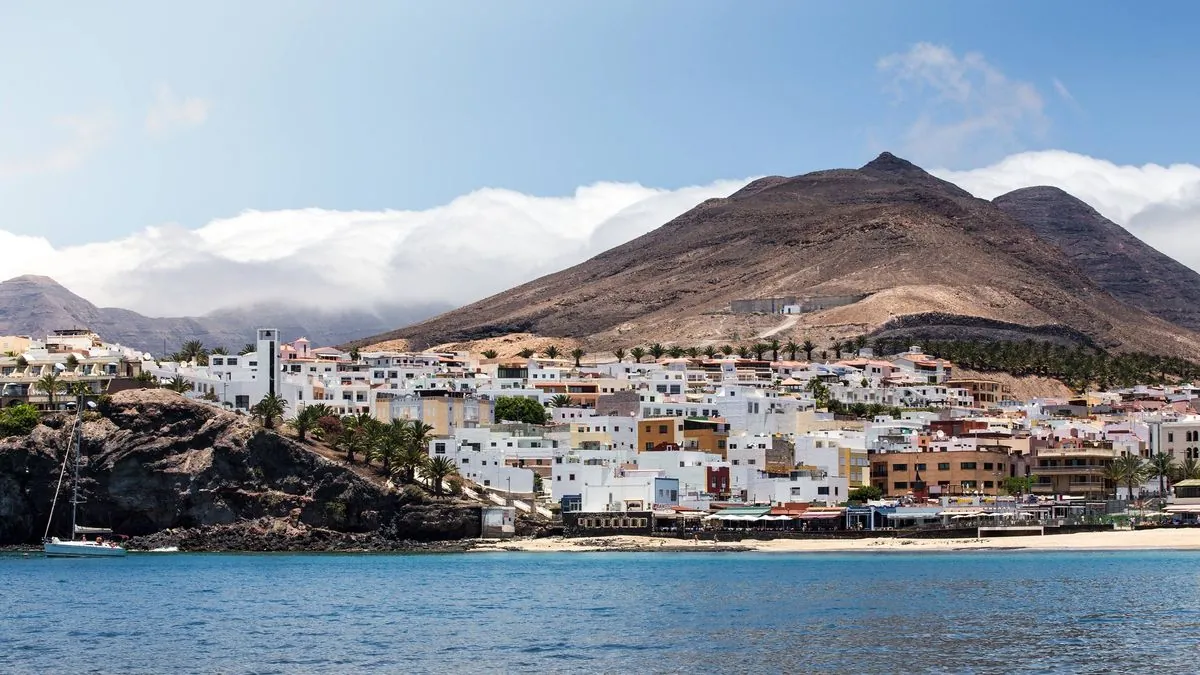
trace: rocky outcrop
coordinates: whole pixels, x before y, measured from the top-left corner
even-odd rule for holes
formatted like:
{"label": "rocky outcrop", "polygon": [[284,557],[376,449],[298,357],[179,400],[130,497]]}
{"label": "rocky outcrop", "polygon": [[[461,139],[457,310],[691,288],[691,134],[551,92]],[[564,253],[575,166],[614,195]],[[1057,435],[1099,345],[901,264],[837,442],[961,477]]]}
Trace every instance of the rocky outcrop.
{"label": "rocky outcrop", "polygon": [[[292,440],[254,426],[247,418],[192,401],[166,390],[135,390],[116,394],[100,414],[90,413],[84,426],[81,492],[87,503],[81,507],[82,524],[107,527],[134,538],[159,535],[146,544],[171,539],[160,533],[174,532],[174,545],[201,550],[294,550],[368,548],[479,537],[480,507],[428,500],[419,490],[393,491],[364,478],[346,467],[317,455]],[[45,529],[72,421],[65,417],[49,417],[28,436],[0,440],[0,545],[38,542]],[[69,479],[59,498],[51,534],[67,535],[70,527]]]}

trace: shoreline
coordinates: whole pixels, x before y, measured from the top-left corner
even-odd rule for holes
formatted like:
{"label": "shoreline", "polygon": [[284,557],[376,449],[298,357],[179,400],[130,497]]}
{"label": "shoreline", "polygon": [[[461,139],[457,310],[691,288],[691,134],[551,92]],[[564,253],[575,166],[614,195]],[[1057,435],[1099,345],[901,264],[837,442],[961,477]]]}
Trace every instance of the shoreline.
{"label": "shoreline", "polygon": [[1155,529],[1154,530],[1085,532],[1065,534],[998,536],[979,538],[925,539],[874,538],[837,540],[821,539],[744,539],[739,541],[719,542],[703,540],[698,542],[671,538],[620,535],[604,537],[553,538],[500,540],[473,546],[469,552],[524,552],[547,553],[581,552],[716,552],[797,553],[943,552],[992,551],[1200,551],[1200,529]]}
{"label": "shoreline", "polygon": [[[389,547],[335,547],[327,549],[226,549],[182,550],[177,553],[293,553],[374,555],[385,554],[534,553],[781,553],[934,553],[980,551],[1062,552],[1173,551],[1200,551],[1200,529],[1164,529],[1130,531],[1124,530],[1041,535],[997,536],[981,538],[925,539],[873,538],[855,539],[745,539],[737,541],[688,540],[679,538],[624,535],[568,538],[558,537],[460,540],[421,544],[411,543]],[[42,555],[39,546],[5,546],[0,548],[0,554]],[[131,549],[130,554],[170,555],[175,552]]]}

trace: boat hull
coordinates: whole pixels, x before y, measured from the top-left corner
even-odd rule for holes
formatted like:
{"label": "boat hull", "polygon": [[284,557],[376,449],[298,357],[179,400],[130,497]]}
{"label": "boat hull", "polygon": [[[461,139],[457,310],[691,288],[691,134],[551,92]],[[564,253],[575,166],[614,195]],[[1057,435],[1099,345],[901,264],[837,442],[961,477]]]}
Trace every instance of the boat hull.
{"label": "boat hull", "polygon": [[53,540],[44,543],[43,550],[47,557],[100,558],[124,557],[127,553],[124,548],[91,542]]}

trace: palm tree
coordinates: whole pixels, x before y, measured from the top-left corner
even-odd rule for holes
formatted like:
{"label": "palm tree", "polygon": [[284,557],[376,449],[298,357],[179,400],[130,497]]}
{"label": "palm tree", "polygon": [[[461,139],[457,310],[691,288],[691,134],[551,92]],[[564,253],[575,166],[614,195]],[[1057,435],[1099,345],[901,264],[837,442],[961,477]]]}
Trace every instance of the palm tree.
{"label": "palm tree", "polygon": [[699,357],[700,351],[697,347],[693,346],[685,349],[684,352],[688,358],[694,359]]}
{"label": "palm tree", "polygon": [[559,408],[557,407],[568,407],[573,405],[573,400],[569,395],[563,394],[558,394],[551,398],[548,403],[549,407]]}
{"label": "palm tree", "polygon": [[210,355],[228,355],[229,353],[228,349],[222,346],[218,346],[211,349],[209,352]]}
{"label": "palm tree", "polygon": [[810,339],[806,339],[801,343],[800,348],[806,353],[806,360],[811,362],[813,352],[816,348],[816,344]]}
{"label": "palm tree", "polygon": [[1175,459],[1170,453],[1160,452],[1151,457],[1150,464],[1151,473],[1159,478],[1159,497],[1165,497],[1166,493],[1166,483],[1167,477],[1173,475],[1175,468]]}
{"label": "palm tree", "polygon": [[348,415],[342,418],[344,432],[338,437],[336,445],[345,451],[349,462],[354,463],[356,453],[366,454],[371,447],[373,428],[373,424],[378,422],[367,413],[360,413],[356,415]]}
{"label": "palm tree", "polygon": [[622,362],[624,360],[626,353],[623,348],[617,348],[614,352],[618,362]]}
{"label": "palm tree", "polygon": [[867,339],[865,335],[860,335],[854,338],[854,345],[856,357],[857,356],[861,355],[861,350],[865,347],[867,343]]}
{"label": "palm tree", "polygon": [[649,353],[652,358],[656,361],[662,358],[666,351],[662,345],[658,343],[653,343],[649,348]]}
{"label": "palm tree", "polygon": [[388,425],[373,425],[372,443],[367,453],[367,462],[380,461],[382,474],[389,477],[394,473],[396,465],[405,448],[409,436],[410,420],[401,418],[392,420]]}
{"label": "palm tree", "polygon": [[298,412],[295,418],[288,423],[297,433],[299,441],[303,443],[306,441],[306,435],[317,428],[317,422],[323,415],[323,410],[316,405],[309,405],[301,408]]}
{"label": "palm tree", "polygon": [[717,352],[717,348],[712,345],[709,345],[704,348],[703,353],[706,357],[710,359],[714,358]]}
{"label": "palm tree", "polygon": [[779,351],[781,346],[778,339],[772,338],[766,345],[772,353],[772,361],[779,361]]}
{"label": "palm tree", "polygon": [[532,357],[535,353],[533,349],[527,347],[522,349],[517,353],[522,358],[528,359],[528,358]]}
{"label": "palm tree", "polygon": [[1174,482],[1191,479],[1200,479],[1200,460],[1191,457],[1187,457],[1182,464],[1177,464],[1174,473]]}
{"label": "palm tree", "polygon": [[440,497],[443,493],[443,488],[442,483],[444,479],[450,476],[458,474],[458,470],[453,461],[445,457],[435,457],[428,462],[423,468],[423,473],[430,483],[436,496]]}
{"label": "palm tree", "polygon": [[739,345],[736,350],[737,357],[744,359],[748,359],[750,355],[750,349],[743,345]]}
{"label": "palm tree", "polygon": [[251,408],[251,413],[255,418],[260,419],[266,429],[273,429],[275,424],[275,420],[283,416],[287,407],[287,400],[280,396],[275,394],[268,394]]}
{"label": "palm tree", "polygon": [[79,365],[79,361],[76,355],[72,353],[68,355],[65,361],[65,365],[68,370],[72,371],[76,369]]}
{"label": "palm tree", "polygon": [[724,344],[720,349],[723,355],[728,356],[734,352],[734,348],[728,344]]}
{"label": "palm tree", "polygon": [[684,353],[684,349],[677,345],[667,348],[667,354],[670,358],[675,359],[682,357]]}
{"label": "palm tree", "polygon": [[490,360],[496,358],[498,354],[497,350],[491,349],[487,349],[482,352],[482,356],[486,359]]}
{"label": "palm tree", "polygon": [[848,340],[842,343],[842,352],[848,355],[855,352],[855,346],[852,340]]}
{"label": "palm tree", "polygon": [[193,362],[197,365],[207,365],[208,352],[204,347],[201,341],[197,340],[191,340],[184,343],[179,353],[182,361],[186,361]]}
{"label": "palm tree", "polygon": [[642,358],[645,356],[645,351],[641,346],[636,346],[630,350],[630,354],[635,360],[635,362],[640,363]]}
{"label": "palm tree", "polygon": [[551,359],[557,359],[560,354],[559,349],[555,345],[551,344],[542,351],[544,357]]}
{"label": "palm tree", "polygon": [[51,372],[38,379],[34,386],[36,390],[46,394],[48,398],[49,408],[55,409],[55,396],[65,389],[66,383],[61,381],[56,372]]}
{"label": "palm tree", "polygon": [[575,367],[580,369],[581,365],[581,360],[585,353],[583,349],[577,347],[570,352],[570,353],[575,362]]}
{"label": "palm tree", "polygon": [[841,359],[842,355],[842,345],[839,341],[834,341],[831,347],[834,353],[836,359]]}
{"label": "palm tree", "polygon": [[395,461],[392,471],[402,476],[405,482],[412,483],[415,479],[416,473],[424,470],[430,459],[424,448],[416,446],[405,446]]}
{"label": "palm tree", "polygon": [[1113,486],[1113,499],[1117,500],[1119,487],[1124,477],[1122,464],[1117,460],[1115,460],[1104,467],[1103,476],[1107,482],[1112,482]]}
{"label": "palm tree", "polygon": [[789,340],[782,348],[789,353],[790,360],[795,361],[797,354],[801,349],[801,346],[797,344],[794,340]]}
{"label": "palm tree", "polygon": [[164,387],[178,393],[182,394],[192,390],[192,386],[180,376],[176,375],[164,385]]}
{"label": "palm tree", "polygon": [[1123,481],[1127,487],[1129,498],[1132,501],[1134,497],[1134,486],[1144,482],[1149,472],[1149,468],[1146,462],[1140,457],[1136,455],[1124,455],[1113,462],[1118,465],[1118,471]]}
{"label": "palm tree", "polygon": [[247,343],[239,350],[238,355],[243,356],[250,353],[255,352],[257,348],[253,343]]}

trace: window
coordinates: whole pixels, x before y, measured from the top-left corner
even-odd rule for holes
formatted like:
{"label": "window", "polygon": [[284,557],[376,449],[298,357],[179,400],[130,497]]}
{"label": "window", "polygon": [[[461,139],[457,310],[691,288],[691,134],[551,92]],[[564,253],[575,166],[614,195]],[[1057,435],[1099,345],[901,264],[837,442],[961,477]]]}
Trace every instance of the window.
{"label": "window", "polygon": [[1168,432],[1167,437],[1168,442],[1173,442],[1173,434],[1172,432]]}
{"label": "window", "polygon": [[964,489],[974,489],[978,487],[977,481],[971,480],[965,480],[961,482]]}
{"label": "window", "polygon": [[894,489],[899,490],[903,490],[908,488],[908,483],[903,481],[894,482]]}
{"label": "window", "polygon": [[907,464],[892,464],[892,470],[898,472],[903,471],[907,471]]}
{"label": "window", "polygon": [[574,481],[575,479],[575,474],[572,473],[568,475],[568,480],[570,481]]}
{"label": "window", "polygon": [[558,464],[562,464],[562,459],[564,459],[560,456],[556,457],[555,458],[555,463]]}
{"label": "window", "polygon": [[251,367],[257,367],[258,364],[257,361],[249,361],[247,365]]}
{"label": "window", "polygon": [[915,465],[915,470],[918,471],[923,471],[927,470],[926,468],[926,464],[922,463],[919,463]]}
{"label": "window", "polygon": [[992,481],[984,481],[984,487],[988,489],[993,488],[994,486],[994,482]]}
{"label": "window", "polygon": [[229,357],[225,359],[226,365],[233,366],[238,365],[238,357]]}
{"label": "window", "polygon": [[819,486],[817,489],[817,495],[829,495],[829,486]]}
{"label": "window", "polygon": [[937,470],[942,471],[946,471],[950,470],[950,463],[946,462],[947,463],[938,463]]}
{"label": "window", "polygon": [[654,449],[653,448],[653,443],[648,441],[645,445],[645,450],[649,451]]}
{"label": "window", "polygon": [[666,425],[659,425],[658,429],[658,433],[663,434],[669,433],[668,432],[668,426]]}
{"label": "window", "polygon": [[469,462],[469,458],[465,457],[461,459],[461,463],[464,464],[468,464]]}
{"label": "window", "polygon": [[756,460],[754,459],[748,459],[747,462],[748,465],[754,465],[756,464]]}
{"label": "window", "polygon": [[963,462],[959,464],[961,470],[976,470],[976,462]]}
{"label": "window", "polygon": [[993,463],[987,462],[983,464],[983,469],[988,471],[993,470]]}
{"label": "window", "polygon": [[445,454],[446,450],[445,443],[435,443],[435,454]]}

